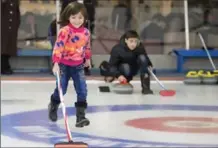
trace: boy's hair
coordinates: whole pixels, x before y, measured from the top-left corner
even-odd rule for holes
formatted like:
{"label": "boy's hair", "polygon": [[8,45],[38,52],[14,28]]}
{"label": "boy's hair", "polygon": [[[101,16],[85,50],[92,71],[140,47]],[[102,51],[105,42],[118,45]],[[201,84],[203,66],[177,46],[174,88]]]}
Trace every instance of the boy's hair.
{"label": "boy's hair", "polygon": [[77,13],[81,12],[84,17],[84,23],[81,25],[85,25],[87,18],[87,11],[85,7],[82,3],[74,2],[72,2],[68,4],[64,9],[60,16],[60,19],[58,23],[62,26],[68,25],[70,23],[69,20],[70,16],[73,15],[77,14]]}
{"label": "boy's hair", "polygon": [[139,40],[139,36],[137,32],[133,30],[131,30],[127,31],[124,35],[125,40],[126,39],[133,38],[138,38]]}

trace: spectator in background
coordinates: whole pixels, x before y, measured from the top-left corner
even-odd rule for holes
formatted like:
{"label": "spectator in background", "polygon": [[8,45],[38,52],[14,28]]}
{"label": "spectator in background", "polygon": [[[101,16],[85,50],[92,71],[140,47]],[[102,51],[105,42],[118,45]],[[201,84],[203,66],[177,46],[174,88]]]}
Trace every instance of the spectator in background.
{"label": "spectator in background", "polygon": [[130,6],[130,0],[119,0],[118,5],[115,6],[112,12],[112,24],[114,29],[122,31],[126,31],[130,29],[131,29],[131,24],[132,14]]}
{"label": "spectator in background", "polygon": [[16,56],[17,52],[17,41],[18,31],[20,23],[20,11],[19,7],[20,5],[20,1],[18,0],[1,0],[1,20],[2,18],[1,28],[2,32],[0,33],[2,34],[1,39],[1,74],[12,74],[13,72],[10,65],[9,60],[11,56]]}
{"label": "spectator in background", "polygon": [[93,33],[95,25],[94,23],[95,19],[95,6],[97,5],[97,1],[95,0],[84,0],[84,4],[87,10],[88,14],[88,23],[87,21],[86,26],[89,30],[90,28],[90,30],[93,35],[94,31]]}
{"label": "spectator in background", "polygon": [[31,4],[32,3],[37,3],[39,1],[37,0],[29,0]]}

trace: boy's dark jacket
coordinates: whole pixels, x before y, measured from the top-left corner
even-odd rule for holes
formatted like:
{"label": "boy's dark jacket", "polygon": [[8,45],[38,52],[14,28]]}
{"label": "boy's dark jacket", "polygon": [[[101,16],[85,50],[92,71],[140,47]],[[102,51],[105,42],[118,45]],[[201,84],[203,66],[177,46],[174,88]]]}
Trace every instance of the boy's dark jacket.
{"label": "boy's dark jacket", "polygon": [[127,63],[131,66],[138,65],[137,60],[138,56],[142,54],[144,54],[146,57],[148,63],[149,64],[147,65],[152,67],[152,64],[150,60],[142,43],[140,41],[140,44],[136,49],[131,51],[127,46],[125,42],[125,39],[124,34],[120,39],[120,40],[119,44],[115,45],[112,49],[109,62],[110,66],[113,66],[118,68],[121,63]]}

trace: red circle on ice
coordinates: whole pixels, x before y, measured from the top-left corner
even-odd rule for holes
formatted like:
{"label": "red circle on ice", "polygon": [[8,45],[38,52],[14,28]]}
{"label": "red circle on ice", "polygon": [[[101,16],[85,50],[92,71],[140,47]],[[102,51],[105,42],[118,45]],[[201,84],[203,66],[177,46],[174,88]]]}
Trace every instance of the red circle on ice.
{"label": "red circle on ice", "polygon": [[152,117],[150,118],[142,118],[130,120],[126,121],[125,124],[132,127],[147,130],[151,130],[169,132],[173,132],[192,133],[218,133],[218,118],[214,118],[196,117]]}

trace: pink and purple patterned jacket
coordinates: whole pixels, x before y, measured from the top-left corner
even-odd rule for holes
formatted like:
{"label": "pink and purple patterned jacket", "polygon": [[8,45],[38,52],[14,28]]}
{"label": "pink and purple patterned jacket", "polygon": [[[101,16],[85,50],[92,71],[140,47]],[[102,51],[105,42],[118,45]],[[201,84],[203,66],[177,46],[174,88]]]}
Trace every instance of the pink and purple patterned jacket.
{"label": "pink and purple patterned jacket", "polygon": [[61,28],[57,37],[57,39],[54,47],[52,61],[53,59],[53,63],[60,63],[71,66],[76,66],[81,64],[84,62],[84,58],[86,59],[90,59],[91,55],[90,46],[90,33],[88,29],[84,27],[76,28],[72,25],[70,24],[66,26]]}

